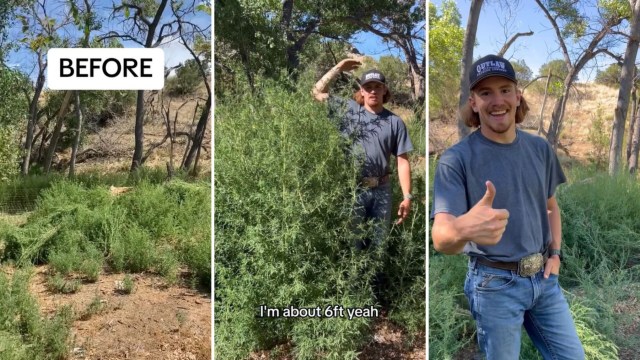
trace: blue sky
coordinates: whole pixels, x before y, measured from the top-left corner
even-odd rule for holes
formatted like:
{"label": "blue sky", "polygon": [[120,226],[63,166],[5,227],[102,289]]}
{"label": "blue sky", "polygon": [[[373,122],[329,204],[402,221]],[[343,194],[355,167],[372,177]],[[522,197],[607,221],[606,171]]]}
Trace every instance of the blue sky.
{"label": "blue sky", "polygon": [[379,60],[380,56],[387,55],[392,55],[404,59],[404,56],[399,49],[391,47],[384,43],[382,41],[380,37],[369,32],[361,32],[356,35],[352,41],[352,45],[362,54],[373,57],[374,59]]}
{"label": "blue sky", "polygon": [[[119,3],[118,1],[106,0],[97,0],[93,9],[102,20],[103,28],[99,31],[92,32],[92,37],[98,34],[103,34],[110,30],[122,31],[121,18],[108,19],[114,2]],[[167,38],[161,46],[164,50],[165,54],[165,65],[169,67],[179,64],[190,58],[191,56],[187,49],[179,43],[179,39],[175,38],[171,39]],[[32,73],[36,59],[32,52],[27,50],[23,50],[9,54],[7,61],[7,65],[21,70],[35,78],[36,74]],[[60,6],[61,1],[49,1],[48,4],[53,4],[48,10],[48,15],[59,20],[64,17],[68,10],[68,5]],[[203,12],[198,12],[196,16],[190,18],[191,21],[203,28],[211,25],[211,16]],[[18,21],[10,30],[10,38],[15,39],[21,38],[21,25]],[[67,28],[69,33],[75,39],[79,38],[79,34],[75,26],[71,25]],[[133,42],[123,42],[124,47],[139,47],[141,46]],[[165,10],[165,16],[169,15],[171,10]],[[201,3],[198,0],[196,4]]]}
{"label": "blue sky", "polygon": [[[405,58],[404,53],[397,48],[393,47],[388,44],[384,43],[380,37],[370,32],[362,31],[355,35],[351,42],[351,43],[361,54],[373,57],[375,60],[379,60],[380,56],[387,55],[392,55],[400,58],[404,60]],[[425,29],[423,29],[421,37],[425,38]],[[415,1],[412,10],[418,5],[418,1]],[[423,45],[415,42],[416,46],[420,46],[421,50]],[[426,22],[423,20],[422,24],[426,27]]]}
{"label": "blue sky", "polygon": [[[514,34],[533,31],[535,35],[518,38],[504,56],[510,60],[524,60],[536,76],[542,64],[554,60],[563,58],[559,48],[558,42],[554,31],[544,14],[533,0],[509,1],[514,5],[512,9],[501,7],[506,1],[485,0],[480,16],[474,52],[474,59],[485,55],[498,52],[506,41]],[[614,61],[605,56],[594,59],[580,74],[579,81],[589,81],[595,78],[597,67],[603,69]],[[471,0],[455,0],[462,19],[462,27],[466,29]],[[439,6],[442,0],[431,0],[431,2]],[[617,49],[617,53],[624,53],[624,49]],[[505,23],[508,30],[505,35]]]}

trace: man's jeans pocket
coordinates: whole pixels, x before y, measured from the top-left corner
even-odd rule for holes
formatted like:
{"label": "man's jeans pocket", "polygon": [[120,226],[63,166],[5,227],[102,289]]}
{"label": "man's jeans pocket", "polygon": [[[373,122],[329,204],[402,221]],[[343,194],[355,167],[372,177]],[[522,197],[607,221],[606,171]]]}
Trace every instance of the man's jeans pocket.
{"label": "man's jeans pocket", "polygon": [[481,292],[494,292],[508,289],[516,284],[516,279],[518,275],[511,271],[496,269],[496,271],[479,268],[476,274],[472,274],[473,278],[473,290]]}

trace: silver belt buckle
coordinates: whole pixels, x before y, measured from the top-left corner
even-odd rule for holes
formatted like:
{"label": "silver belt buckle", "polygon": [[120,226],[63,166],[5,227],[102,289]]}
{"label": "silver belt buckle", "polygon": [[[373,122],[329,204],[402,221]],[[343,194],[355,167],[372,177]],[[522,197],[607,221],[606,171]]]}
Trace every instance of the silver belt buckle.
{"label": "silver belt buckle", "polygon": [[544,260],[541,253],[535,253],[522,258],[518,263],[518,274],[523,277],[529,277],[534,275],[541,270],[543,265]]}

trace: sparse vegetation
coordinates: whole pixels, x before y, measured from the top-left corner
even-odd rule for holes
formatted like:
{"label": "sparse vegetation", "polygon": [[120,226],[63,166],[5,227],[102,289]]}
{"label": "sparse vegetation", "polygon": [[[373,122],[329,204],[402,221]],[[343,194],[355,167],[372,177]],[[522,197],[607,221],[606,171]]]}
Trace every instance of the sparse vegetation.
{"label": "sparse vegetation", "polygon": [[608,163],[608,155],[610,136],[610,127],[608,125],[612,119],[607,119],[605,120],[602,107],[598,107],[593,117],[587,138],[591,145],[590,160],[598,169],[605,169]]}
{"label": "sparse vegetation", "polygon": [[122,290],[124,294],[131,294],[134,292],[135,288],[135,284],[133,279],[128,273],[124,278],[122,282]]}
{"label": "sparse vegetation", "polygon": [[79,317],[80,320],[85,321],[89,319],[93,316],[103,311],[105,307],[105,302],[100,296],[96,295],[88,305]]}

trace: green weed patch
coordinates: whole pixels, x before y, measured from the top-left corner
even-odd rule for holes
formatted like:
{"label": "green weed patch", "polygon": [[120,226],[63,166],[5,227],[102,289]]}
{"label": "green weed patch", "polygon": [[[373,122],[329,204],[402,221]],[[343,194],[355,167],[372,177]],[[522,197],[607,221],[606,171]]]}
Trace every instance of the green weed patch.
{"label": "green weed patch", "polygon": [[[390,315],[415,333],[424,322],[424,207],[418,200],[406,225],[394,228],[389,239],[375,251],[357,251],[351,221],[351,205],[354,199],[357,172],[354,164],[345,158],[345,144],[334,123],[328,119],[326,107],[312,101],[307,91],[292,92],[271,84],[262,88],[258,95],[227,99],[216,106],[215,139],[216,144],[215,211],[216,246],[215,307],[216,355],[228,359],[246,359],[251,351],[268,349],[291,342],[296,358],[354,359],[370,334],[370,326],[374,318],[360,317],[347,319],[347,309],[381,309],[369,286],[375,274],[381,271],[387,273],[389,286],[385,289],[391,303]],[[321,317],[306,318],[286,316],[283,309],[320,309]],[[344,311],[343,316],[326,313],[335,307]],[[418,190],[416,199],[425,198]],[[422,177],[413,181],[425,183]],[[260,314],[268,308],[272,313]]]}
{"label": "green weed patch", "polygon": [[67,357],[69,346],[68,338],[70,325],[73,320],[73,315],[70,307],[63,307],[51,318],[45,318],[40,314],[36,300],[29,294],[29,279],[31,275],[29,269],[17,270],[13,275],[9,276],[0,271],[0,286],[3,290],[0,294],[0,359],[23,360],[39,359],[52,360],[61,360]]}

